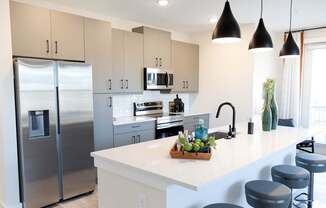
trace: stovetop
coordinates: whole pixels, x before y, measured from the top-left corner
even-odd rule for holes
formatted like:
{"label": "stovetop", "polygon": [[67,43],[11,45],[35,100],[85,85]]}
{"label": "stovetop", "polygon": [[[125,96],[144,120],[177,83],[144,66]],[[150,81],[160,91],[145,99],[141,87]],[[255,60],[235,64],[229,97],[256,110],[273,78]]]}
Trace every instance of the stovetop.
{"label": "stovetop", "polygon": [[183,113],[161,113],[159,114],[155,114],[145,115],[148,117],[156,118],[157,120],[157,124],[168,123],[174,122],[183,121],[184,115],[183,117]]}

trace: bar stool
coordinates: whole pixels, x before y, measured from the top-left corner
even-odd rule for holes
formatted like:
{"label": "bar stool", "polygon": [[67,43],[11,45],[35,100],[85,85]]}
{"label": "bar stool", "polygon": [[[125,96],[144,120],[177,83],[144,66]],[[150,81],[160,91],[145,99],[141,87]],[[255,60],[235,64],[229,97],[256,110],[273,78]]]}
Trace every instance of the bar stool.
{"label": "bar stool", "polygon": [[215,203],[217,204],[213,204],[205,206],[204,208],[244,208],[236,205],[224,203]]}
{"label": "bar stool", "polygon": [[269,181],[261,180],[254,180],[256,181],[251,181],[247,183],[246,182],[245,189],[246,199],[249,205],[255,208],[286,208],[289,206],[290,202],[290,196],[291,192],[289,188],[281,183]]}
{"label": "bar stool", "polygon": [[292,207],[292,195],[293,189],[302,189],[307,187],[309,183],[310,176],[309,172],[305,169],[297,166],[287,165],[279,165],[272,167],[271,174],[274,182],[278,182],[285,185],[291,189],[291,200],[289,207]]}
{"label": "bar stool", "polygon": [[[321,154],[309,153],[301,152],[296,154],[296,165],[300,167],[304,168],[309,171],[310,175],[309,187],[308,188],[308,193],[303,193],[296,197],[295,200],[301,202],[305,202],[308,204],[308,208],[312,208],[312,206],[314,198],[314,173],[321,173],[326,172],[326,156],[320,155]],[[301,196],[303,195],[307,196],[308,200],[302,200],[298,198]]]}

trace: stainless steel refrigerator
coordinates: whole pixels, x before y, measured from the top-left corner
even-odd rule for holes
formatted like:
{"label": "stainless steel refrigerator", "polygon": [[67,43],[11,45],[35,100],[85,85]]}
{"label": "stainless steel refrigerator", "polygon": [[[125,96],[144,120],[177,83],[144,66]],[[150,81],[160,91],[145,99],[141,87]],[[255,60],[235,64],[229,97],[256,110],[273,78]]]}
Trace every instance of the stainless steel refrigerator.
{"label": "stainless steel refrigerator", "polygon": [[21,200],[25,208],[34,208],[46,206],[94,190],[96,179],[96,174],[90,154],[94,150],[93,131],[93,107],[92,84],[92,69],[90,65],[82,63],[20,58],[22,59],[14,59],[17,131],[20,173]]}

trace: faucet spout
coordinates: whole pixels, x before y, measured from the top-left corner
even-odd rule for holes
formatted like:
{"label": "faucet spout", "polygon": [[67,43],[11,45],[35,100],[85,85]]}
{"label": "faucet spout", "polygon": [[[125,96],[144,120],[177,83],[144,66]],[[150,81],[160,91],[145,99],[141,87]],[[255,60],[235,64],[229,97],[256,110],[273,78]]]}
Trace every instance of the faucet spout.
{"label": "faucet spout", "polygon": [[231,127],[232,133],[232,137],[235,137],[236,135],[236,129],[235,125],[236,115],[236,111],[234,105],[229,102],[225,102],[221,104],[220,104],[217,111],[216,116],[216,118],[220,118],[219,117],[222,107],[227,105],[231,107],[232,109],[232,129]]}

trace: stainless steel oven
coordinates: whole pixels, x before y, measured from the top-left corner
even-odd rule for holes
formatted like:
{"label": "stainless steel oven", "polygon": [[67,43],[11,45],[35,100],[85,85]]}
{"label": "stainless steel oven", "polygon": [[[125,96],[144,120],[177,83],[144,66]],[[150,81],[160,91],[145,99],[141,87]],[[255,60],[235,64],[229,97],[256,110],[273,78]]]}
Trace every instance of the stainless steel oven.
{"label": "stainless steel oven", "polygon": [[183,120],[182,116],[178,116],[177,115],[173,116],[167,116],[170,118],[165,121],[164,122],[161,118],[165,118],[163,117],[162,117],[157,119],[156,132],[156,139],[159,139],[172,136],[177,136],[180,131],[183,132],[184,130],[183,124]]}
{"label": "stainless steel oven", "polygon": [[155,102],[134,103],[134,116],[145,116],[152,117],[156,119],[156,130],[155,128],[156,135],[156,139],[159,139],[172,136],[178,135],[179,132],[184,130],[183,123],[183,114],[181,113],[173,113],[171,112],[167,113],[163,113],[163,102],[161,101],[153,101]]}
{"label": "stainless steel oven", "polygon": [[170,90],[173,88],[174,84],[174,74],[165,70],[160,69],[156,68],[145,68],[144,71],[144,89],[147,90]]}

